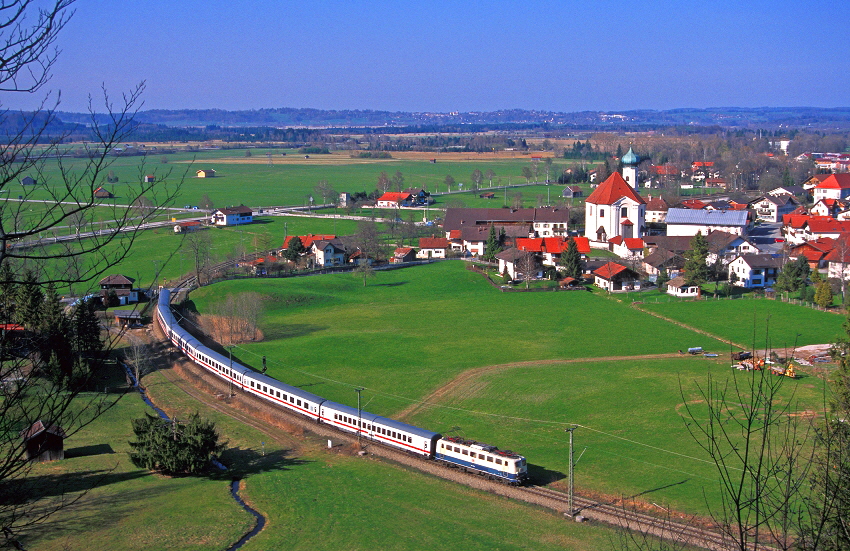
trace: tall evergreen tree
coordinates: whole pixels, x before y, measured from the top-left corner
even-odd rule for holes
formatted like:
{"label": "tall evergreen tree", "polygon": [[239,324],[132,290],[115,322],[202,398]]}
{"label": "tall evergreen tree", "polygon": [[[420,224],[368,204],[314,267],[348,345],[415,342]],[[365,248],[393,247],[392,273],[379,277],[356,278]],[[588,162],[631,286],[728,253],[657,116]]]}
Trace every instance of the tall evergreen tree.
{"label": "tall evergreen tree", "polygon": [[811,273],[811,270],[805,257],[801,255],[798,258],[785,264],[777,277],[775,288],[780,291],[789,292],[793,292],[805,287],[806,281]]}
{"label": "tall evergreen tree", "polygon": [[288,244],[287,249],[283,251],[283,255],[288,261],[295,262],[306,249],[305,248],[302,241],[299,236],[295,236],[290,239]]}
{"label": "tall evergreen tree", "polygon": [[15,295],[17,305],[15,315],[10,319],[15,319],[18,323],[31,330],[37,329],[40,324],[40,320],[44,304],[45,297],[34,272],[28,270],[24,277],[24,285],[18,286]]}
{"label": "tall evergreen tree", "polygon": [[690,240],[690,249],[683,254],[686,260],[684,267],[686,284],[699,286],[707,282],[710,274],[710,270],[706,263],[709,250],[706,238],[699,232]]}
{"label": "tall evergreen tree", "polygon": [[583,273],[580,253],[579,253],[576,241],[571,237],[568,242],[567,249],[561,255],[560,263],[565,269],[565,276],[580,279]]}
{"label": "tall evergreen tree", "polygon": [[489,262],[493,262],[496,260],[495,255],[502,250],[500,244],[495,228],[495,226],[491,224],[487,241],[486,241],[483,259]]}
{"label": "tall evergreen tree", "polygon": [[226,445],[219,441],[219,435],[214,423],[201,419],[197,413],[193,414],[187,423],[181,423],[176,420],[165,420],[146,412],[145,417],[133,420],[132,425],[137,441],[129,443],[133,450],[129,453],[132,463],[138,467],[159,471],[166,474],[197,474],[203,472],[209,465],[211,460],[226,449]]}

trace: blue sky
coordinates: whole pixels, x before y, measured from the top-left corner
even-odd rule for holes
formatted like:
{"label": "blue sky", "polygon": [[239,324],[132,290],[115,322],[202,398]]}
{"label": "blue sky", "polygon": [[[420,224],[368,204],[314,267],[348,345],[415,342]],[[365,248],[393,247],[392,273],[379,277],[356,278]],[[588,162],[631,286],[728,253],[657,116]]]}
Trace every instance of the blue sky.
{"label": "blue sky", "polygon": [[[565,111],[728,106],[850,106],[850,34],[842,28],[847,6],[844,2],[608,1],[445,2],[299,1],[142,0],[138,2],[78,0],[74,16],[57,43],[62,51],[47,90],[61,90],[62,110],[84,111],[89,93],[97,98],[102,84],[115,96],[146,80],[145,109],[299,107],[404,111],[487,111],[512,108]],[[0,101],[6,108],[33,108],[37,98],[2,93]]]}

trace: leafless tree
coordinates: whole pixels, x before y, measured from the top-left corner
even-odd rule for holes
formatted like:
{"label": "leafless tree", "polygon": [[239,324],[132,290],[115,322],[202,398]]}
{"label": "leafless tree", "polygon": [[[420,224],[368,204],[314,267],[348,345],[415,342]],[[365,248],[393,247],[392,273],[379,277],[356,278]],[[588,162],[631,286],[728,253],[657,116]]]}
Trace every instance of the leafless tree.
{"label": "leafless tree", "polygon": [[[148,183],[128,187],[125,205],[96,203],[93,193],[108,173],[115,147],[127,140],[135,113],[141,105],[142,83],[114,105],[104,90],[100,112],[89,102],[91,140],[82,146],[83,158],[70,160],[65,156],[68,146],[61,144],[68,135],[55,133],[55,109],[59,103],[48,94],[37,111],[28,114],[0,110],[0,167],[0,190],[15,189],[21,200],[4,202],[0,216],[0,288],[36,286],[48,289],[87,284],[124,259],[145,223],[159,212],[156,207],[136,218],[129,205],[143,195],[161,207],[173,198],[178,186]],[[8,545],[19,546],[17,535],[75,500],[60,488],[50,487],[50,495],[39,494],[31,476],[34,464],[26,459],[26,448],[20,432],[31,427],[37,421],[59,427],[66,438],[82,430],[114,402],[114,394],[84,392],[94,390],[96,365],[86,379],[85,375],[72,382],[47,377],[46,354],[27,355],[4,336],[0,340],[0,530]],[[0,91],[34,93],[47,81],[58,54],[54,41],[71,17],[73,0],[38,2],[31,0],[11,0],[0,3]],[[28,202],[35,193],[34,186],[20,192],[19,182],[28,175],[39,181],[38,199],[48,198],[42,208],[30,213]],[[95,228],[90,214],[96,207],[109,228]],[[9,309],[0,313],[0,324],[13,322]],[[36,281],[26,274],[37,273]]]}
{"label": "leafless tree", "polygon": [[211,250],[211,236],[207,229],[204,228],[186,233],[183,241],[182,246],[188,253],[193,262],[195,275],[198,285],[201,285],[206,275],[206,271],[212,259]]}

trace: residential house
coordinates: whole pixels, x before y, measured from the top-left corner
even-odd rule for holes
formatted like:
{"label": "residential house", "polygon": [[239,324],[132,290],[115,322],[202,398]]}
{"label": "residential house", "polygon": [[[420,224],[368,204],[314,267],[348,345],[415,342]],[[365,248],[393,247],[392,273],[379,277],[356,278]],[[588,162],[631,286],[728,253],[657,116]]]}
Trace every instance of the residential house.
{"label": "residential house", "polygon": [[[545,238],[516,238],[516,248],[522,251],[526,251],[534,253],[542,265],[551,266],[555,266],[559,264],[562,254],[567,250],[569,243],[569,239],[560,237],[549,237]],[[586,258],[590,251],[589,241],[583,237],[574,238],[579,255],[583,258]]]}
{"label": "residential house", "polygon": [[346,250],[344,245],[337,239],[329,240],[313,240],[310,246],[309,251],[313,258],[314,266],[322,267],[339,266],[344,266]]}
{"label": "residential house", "polygon": [[568,234],[569,215],[569,209],[563,209],[555,207],[546,207],[542,208],[534,209],[534,213],[535,217],[532,223],[532,228],[536,236],[542,237],[565,236]]}
{"label": "residential house", "polygon": [[410,247],[402,247],[395,249],[393,256],[390,260],[391,263],[401,263],[410,262],[414,261],[416,257],[416,253],[414,249]]}
{"label": "residential house", "polygon": [[197,178],[212,178],[216,176],[216,171],[212,169],[204,169],[200,170],[197,170],[196,173]]}
{"label": "residential house", "polygon": [[685,261],[684,257],[680,254],[664,249],[658,248],[643,258],[642,270],[650,276],[658,276],[663,269],[669,274],[681,271],[684,265]]}
{"label": "residential house", "polygon": [[410,193],[400,192],[387,192],[378,198],[376,204],[378,208],[396,208],[413,206],[413,197]]}
{"label": "residential house", "polygon": [[404,190],[403,189],[403,193],[407,193],[411,195],[412,206],[424,206],[430,204],[434,202],[431,198],[431,194],[426,190],[422,188],[408,188]]}
{"label": "residential house", "polygon": [[252,209],[243,205],[236,207],[230,207],[214,210],[210,217],[210,224],[218,226],[230,226],[246,224],[253,222],[253,213]]}
{"label": "residential house", "polygon": [[750,203],[750,207],[753,208],[758,219],[771,223],[777,223],[781,221],[783,215],[789,214],[799,206],[798,202],[790,195],[772,195],[768,194]]}
{"label": "residential house", "polygon": [[611,292],[615,292],[640,290],[640,277],[638,273],[623,265],[612,262],[608,262],[593,272],[595,278],[594,283],[601,288]]}
{"label": "residential house", "polygon": [[442,258],[446,258],[447,252],[450,246],[448,239],[443,237],[424,237],[419,239],[419,249],[416,256],[421,259]]}
{"label": "residential house", "polygon": [[783,265],[783,261],[781,257],[765,254],[747,254],[739,256],[729,264],[730,281],[734,280],[733,285],[748,288],[760,288],[769,287],[775,284],[777,276]]}
{"label": "residential house", "polygon": [[678,297],[696,297],[700,296],[700,289],[698,285],[688,285],[684,276],[678,276],[666,282],[666,293]]}
{"label": "residential house", "polygon": [[846,280],[850,279],[850,235],[844,234],[840,239],[836,239],[832,250],[826,255],[824,259],[827,265],[827,277],[833,279],[841,279]]}
{"label": "residential house", "polygon": [[585,201],[585,235],[590,241],[592,246],[599,248],[607,248],[607,242],[618,235],[624,238],[641,238],[645,232],[645,216],[646,202],[623,178],[619,173],[615,172],[597,187]]}
{"label": "residential house", "polygon": [[813,197],[815,202],[819,201],[826,198],[839,199],[846,199],[850,198],[850,173],[841,173],[837,174],[830,174],[819,183],[813,190]]}
{"label": "residential house", "polygon": [[815,188],[823,182],[827,178],[831,175],[829,174],[816,174],[802,182],[801,186],[804,190],[810,194],[813,194]]}
{"label": "residential house", "polygon": [[697,210],[686,208],[669,208],[666,221],[668,236],[693,236],[699,233],[706,235],[717,230],[740,235],[746,234],[750,226],[749,211]]}
{"label": "residential house", "polygon": [[720,173],[715,167],[713,161],[694,161],[691,165],[691,180],[697,182],[706,180],[708,178],[720,178]]}
{"label": "residential house", "polygon": [[645,219],[647,223],[657,223],[662,224],[666,222],[666,216],[669,209],[668,203],[661,197],[655,197],[649,196],[646,206],[646,217]]}
{"label": "residential house", "polygon": [[133,288],[134,279],[120,274],[113,274],[104,278],[100,281],[101,299],[104,304],[108,304],[110,295],[114,293],[118,299],[119,305],[124,305],[139,302],[139,291]]}
{"label": "residential house", "polygon": [[[312,234],[308,234],[303,236],[298,236],[302,243],[305,249],[310,249],[314,241],[328,241],[336,239],[336,235],[324,235],[320,234],[316,235]],[[295,236],[287,236],[280,250],[288,249],[291,241]]]}
{"label": "residential house", "polygon": [[850,233],[850,221],[845,220],[841,221],[830,218],[818,217],[811,217],[804,225],[803,229],[804,241],[814,240],[820,238],[837,238],[844,234]]}
{"label": "residential house", "polygon": [[145,183],[154,183],[156,179],[155,176],[156,175],[151,175],[149,174],[144,176],[143,181]]}
{"label": "residential house", "polygon": [[526,270],[537,271],[536,261],[532,252],[519,250],[515,246],[495,254],[498,261],[498,267],[499,273],[507,273],[511,279],[517,279],[521,278]]}
{"label": "residential house", "polygon": [[789,253],[789,259],[795,259],[801,256],[805,257],[812,271],[827,267],[827,263],[826,256],[834,249],[836,240],[832,238],[821,238],[815,240],[807,241],[799,245],[792,247]]}
{"label": "residential house", "polygon": [[811,215],[837,218],[842,213],[846,212],[850,207],[850,200],[846,200],[830,198],[824,198],[815,203],[809,211]]}

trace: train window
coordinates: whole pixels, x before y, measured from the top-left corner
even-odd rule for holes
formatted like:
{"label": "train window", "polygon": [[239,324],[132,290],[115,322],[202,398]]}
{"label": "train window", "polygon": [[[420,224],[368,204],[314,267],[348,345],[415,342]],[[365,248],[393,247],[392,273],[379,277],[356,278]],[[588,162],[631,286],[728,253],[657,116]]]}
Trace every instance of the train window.
{"label": "train window", "polygon": [[496,464],[500,465],[502,464],[502,460],[498,458],[495,459]]}
{"label": "train window", "polygon": [[464,455],[468,455],[468,451],[464,449],[463,451],[462,449],[462,454]]}
{"label": "train window", "polygon": [[301,404],[301,400],[299,400],[301,399],[297,400],[297,402],[296,402],[298,406],[299,406],[303,405]]}
{"label": "train window", "polygon": [[254,382],[252,381],[250,381],[250,385],[253,389],[254,386]]}
{"label": "train window", "polygon": [[268,392],[267,388],[264,384],[262,387],[263,392]]}
{"label": "train window", "polygon": [[488,456],[487,458],[486,456],[486,460],[489,462],[493,462],[493,458]]}
{"label": "train window", "polygon": [[281,396],[281,395],[280,391],[275,391],[276,393],[276,395],[279,399]]}
{"label": "train window", "polygon": [[460,453],[460,451],[461,451],[459,447],[454,447],[454,451],[458,453]]}

